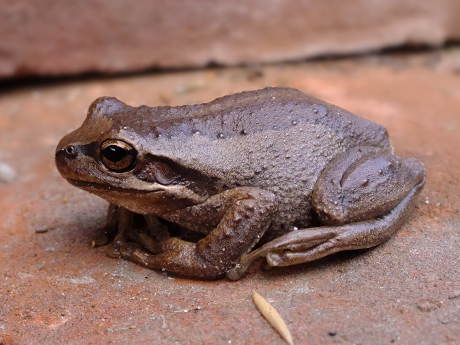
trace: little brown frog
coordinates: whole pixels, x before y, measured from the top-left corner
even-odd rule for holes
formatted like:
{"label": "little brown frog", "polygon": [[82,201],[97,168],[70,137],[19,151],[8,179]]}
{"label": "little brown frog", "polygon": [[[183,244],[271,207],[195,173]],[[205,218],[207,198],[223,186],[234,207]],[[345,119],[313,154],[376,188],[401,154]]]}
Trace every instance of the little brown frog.
{"label": "little brown frog", "polygon": [[424,183],[425,173],[422,164],[416,159],[395,157],[386,131],[383,127],[294,89],[282,88],[266,88],[261,90],[245,92],[219,98],[209,103],[174,107],[131,107],[112,97],[102,97],[93,102],[81,127],[64,137],[56,149],[56,164],[61,174],[72,184],[106,199],[110,204],[106,235],[112,241],[110,255],[124,258],[153,269],[160,269],[195,278],[214,279],[227,275],[231,279],[239,279],[254,260],[262,258],[271,266],[286,266],[313,261],[339,251],[373,247],[388,239],[402,224]]}

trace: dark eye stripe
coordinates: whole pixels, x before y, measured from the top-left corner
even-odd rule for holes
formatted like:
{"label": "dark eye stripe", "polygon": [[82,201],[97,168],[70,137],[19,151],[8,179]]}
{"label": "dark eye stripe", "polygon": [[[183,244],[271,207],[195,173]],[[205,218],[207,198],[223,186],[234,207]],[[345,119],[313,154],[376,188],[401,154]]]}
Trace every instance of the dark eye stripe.
{"label": "dark eye stripe", "polygon": [[87,156],[89,156],[96,157],[98,145],[100,145],[96,142],[91,142],[91,143],[84,145],[80,145],[78,146],[79,150],[79,152]]}

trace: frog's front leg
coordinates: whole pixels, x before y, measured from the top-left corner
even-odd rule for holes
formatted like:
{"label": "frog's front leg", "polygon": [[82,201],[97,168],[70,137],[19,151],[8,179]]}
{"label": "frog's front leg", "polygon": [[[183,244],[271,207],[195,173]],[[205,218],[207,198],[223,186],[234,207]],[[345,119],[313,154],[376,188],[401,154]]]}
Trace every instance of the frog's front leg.
{"label": "frog's front leg", "polygon": [[375,148],[355,148],[341,155],[331,162],[318,179],[313,195],[313,205],[321,221],[325,226],[294,231],[267,243],[251,253],[242,257],[240,265],[228,273],[229,279],[239,279],[252,261],[260,257],[265,257],[269,266],[286,266],[313,261],[339,251],[360,249],[374,247],[388,239],[401,225],[408,214],[416,196],[424,185],[425,172],[422,165],[415,159],[401,159],[388,152],[380,152]]}
{"label": "frog's front leg", "polygon": [[128,233],[133,227],[134,213],[124,208],[116,206],[115,210],[111,212],[112,204],[109,208],[109,212],[108,216],[113,218],[108,220],[108,224],[111,224],[115,229],[115,235],[111,244],[108,248],[106,252],[108,256],[115,257],[120,257],[120,248],[125,247],[128,240]]}
{"label": "frog's front leg", "polygon": [[[105,245],[112,242],[114,248],[118,243],[125,242],[129,239],[131,240],[135,240],[139,237],[138,232],[129,231],[133,226],[133,219],[136,214],[124,208],[111,203],[108,208],[106,223],[99,231],[100,231],[93,243],[96,247]],[[147,220],[146,221],[147,229],[154,238],[155,238],[152,228]]]}
{"label": "frog's front leg", "polygon": [[102,232],[94,242],[94,246],[101,246],[112,242],[110,246],[107,250],[107,254],[112,257],[120,257],[120,247],[126,247],[127,242],[133,242],[143,247],[153,253],[158,253],[160,250],[160,243],[170,237],[166,226],[158,221],[157,216],[149,215],[143,215],[144,223],[140,228],[135,228],[134,217],[143,217],[117,205],[110,204],[108,210],[106,225],[102,228]]}
{"label": "frog's front leg", "polygon": [[262,236],[270,225],[275,204],[275,196],[271,193],[257,188],[247,187],[242,187],[225,191],[220,194],[211,197],[204,203],[179,211],[175,214],[169,215],[172,219],[176,218],[187,223],[187,216],[191,221],[199,219],[206,219],[213,223],[212,218],[219,217],[215,227],[206,237],[196,243],[189,242],[176,238],[169,238],[161,243],[162,253],[153,255],[135,246],[127,245],[120,248],[120,256],[150,268],[164,270],[184,276],[205,279],[215,279],[222,276],[239,261],[241,256],[249,252]]}
{"label": "frog's front leg", "polygon": [[106,219],[106,222],[104,226],[98,230],[98,233],[96,238],[92,243],[93,246],[97,247],[106,245],[112,241],[116,235],[118,230],[118,219],[119,211],[120,207],[116,205],[111,203],[108,208]]}

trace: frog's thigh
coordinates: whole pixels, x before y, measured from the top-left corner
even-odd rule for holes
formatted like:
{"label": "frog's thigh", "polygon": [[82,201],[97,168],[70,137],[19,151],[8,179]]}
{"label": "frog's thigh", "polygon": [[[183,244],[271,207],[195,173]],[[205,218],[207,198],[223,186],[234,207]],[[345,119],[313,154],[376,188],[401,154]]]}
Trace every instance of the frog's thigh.
{"label": "frog's thigh", "polygon": [[[267,243],[255,251],[242,257],[241,266],[243,271],[257,257],[265,256],[270,266],[286,266],[315,260],[339,251],[369,248],[377,245],[390,237],[400,226],[407,215],[415,197],[423,186],[425,173],[422,165],[415,159],[401,159],[388,152],[379,152],[377,148],[361,148],[348,151],[338,157],[324,170],[315,187],[313,194],[313,205],[320,219],[327,226],[294,231]],[[233,272],[237,279],[244,271]]]}
{"label": "frog's thigh", "polygon": [[132,249],[128,248],[121,254],[128,259],[154,269],[161,269],[186,276],[208,279],[218,278],[238,262],[241,256],[251,250],[269,226],[273,209],[275,204],[274,194],[259,189],[242,187],[233,189],[212,197],[202,205],[194,207],[194,216],[200,217],[200,210],[210,210],[208,206],[225,207],[225,212],[219,223],[206,237],[195,244],[175,238],[170,238],[163,243],[163,253],[155,255],[151,255],[136,248]]}
{"label": "frog's thigh", "polygon": [[361,147],[352,149],[340,155],[329,164],[322,173],[315,186],[312,197],[312,203],[322,223],[326,225],[341,225],[359,221],[372,219],[385,215],[391,210],[417,185],[424,180],[424,169],[420,162],[415,159],[402,159],[392,154],[373,147]]}

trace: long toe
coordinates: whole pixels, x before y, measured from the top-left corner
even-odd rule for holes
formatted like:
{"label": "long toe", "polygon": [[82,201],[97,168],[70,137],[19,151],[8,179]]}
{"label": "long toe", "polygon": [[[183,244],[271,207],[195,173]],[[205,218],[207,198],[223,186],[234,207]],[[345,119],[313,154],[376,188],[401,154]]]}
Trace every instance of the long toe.
{"label": "long toe", "polygon": [[266,260],[269,266],[275,266],[273,267],[280,266],[284,261],[282,255],[278,253],[268,253],[266,256]]}

